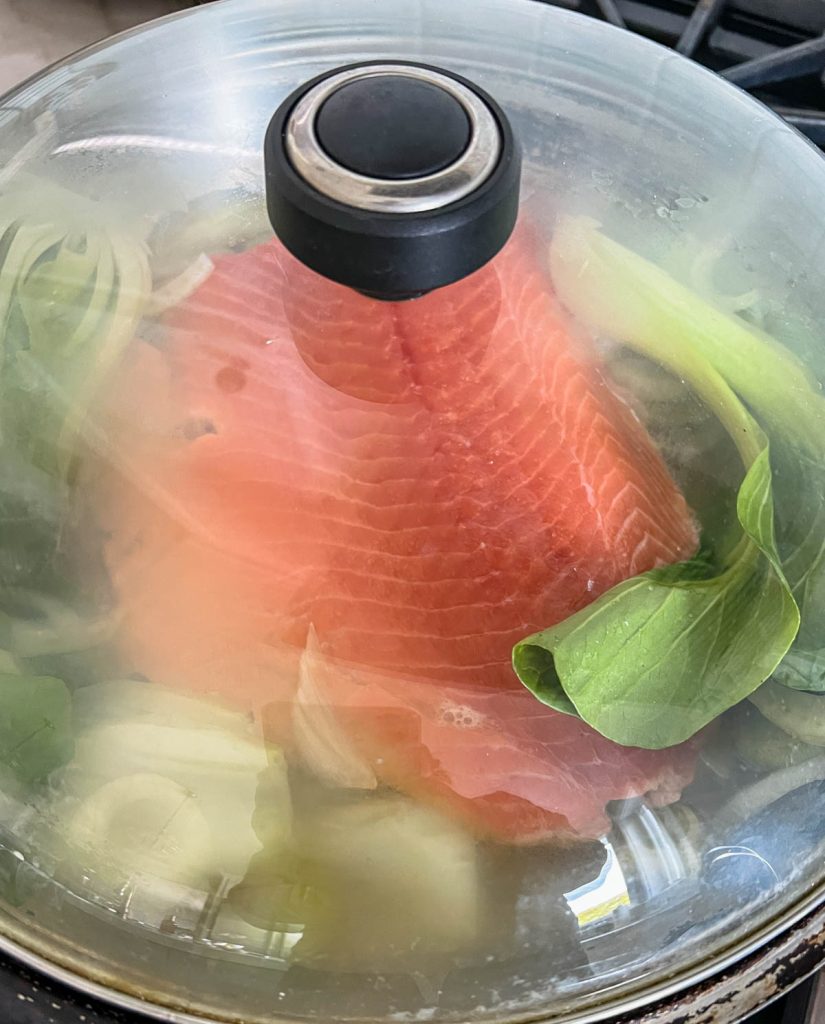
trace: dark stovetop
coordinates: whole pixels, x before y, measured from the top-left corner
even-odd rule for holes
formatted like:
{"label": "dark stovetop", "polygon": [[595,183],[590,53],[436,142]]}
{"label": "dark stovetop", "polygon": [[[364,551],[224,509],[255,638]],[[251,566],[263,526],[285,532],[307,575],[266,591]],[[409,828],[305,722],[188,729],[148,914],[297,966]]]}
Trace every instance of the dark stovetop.
{"label": "dark stovetop", "polygon": [[563,8],[598,17],[677,49],[753,93],[825,150],[825,0],[641,0],[541,0]]}
{"label": "dark stovetop", "polygon": [[817,992],[819,976],[815,975],[796,987],[790,993],[749,1018],[747,1024],[822,1024],[821,1009],[821,996],[817,1001]]}
{"label": "dark stovetop", "polygon": [[[672,47],[716,71],[765,102],[825,150],[825,0],[538,0],[605,20]],[[137,1017],[110,1009],[101,1003],[29,971],[0,954],[0,1024],[137,1024]],[[749,1024],[823,1024],[813,1006],[817,984],[811,979],[752,1017]]]}
{"label": "dark stovetop", "polygon": [[[134,1015],[114,1010],[97,1000],[87,997],[24,968],[0,954],[0,1023],[5,1024],[147,1024]],[[749,1019],[748,1024],[822,1024],[823,1018],[814,1015],[813,1003],[816,995],[815,979],[810,979],[801,984],[788,995],[767,1007]]]}

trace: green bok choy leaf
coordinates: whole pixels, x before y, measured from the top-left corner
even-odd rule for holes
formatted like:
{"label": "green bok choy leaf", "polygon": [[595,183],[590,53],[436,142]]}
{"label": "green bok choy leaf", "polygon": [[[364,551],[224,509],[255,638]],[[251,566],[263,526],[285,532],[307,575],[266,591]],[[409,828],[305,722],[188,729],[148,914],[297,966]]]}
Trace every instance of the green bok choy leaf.
{"label": "green bok choy leaf", "polygon": [[[741,536],[732,549],[723,553],[707,550],[691,561],[653,570],[618,585],[572,617],[517,644],[512,656],[519,679],[544,703],[581,718],[615,742],[649,748],[666,747],[685,740],[730,707],[752,694],[777,668],[779,680],[800,688],[825,689],[816,647],[825,645],[825,517],[821,507],[825,476],[825,403],[816,385],[793,355],[755,327],[710,305],[655,266],[604,235],[594,221],[572,217],[560,222],[550,248],[552,281],[563,304],[594,333],[612,338],[644,355],[686,382],[719,420],[735,444],[744,467],[735,506]],[[782,662],[800,633],[789,660]]]}

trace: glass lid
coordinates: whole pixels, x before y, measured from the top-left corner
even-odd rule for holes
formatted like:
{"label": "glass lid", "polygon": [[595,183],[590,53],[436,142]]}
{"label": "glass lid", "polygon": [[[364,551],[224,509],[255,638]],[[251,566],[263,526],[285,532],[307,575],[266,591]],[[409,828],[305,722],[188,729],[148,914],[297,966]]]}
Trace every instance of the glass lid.
{"label": "glass lid", "polygon": [[686,60],[636,37],[531,0],[233,0],[170,18],[76,56],[8,95],[0,108],[0,927],[2,943],[127,1003],[243,1022],[308,1019],[593,1021],[640,1007],[744,955],[821,900],[825,809],[825,348],[825,161],[760,105]]}

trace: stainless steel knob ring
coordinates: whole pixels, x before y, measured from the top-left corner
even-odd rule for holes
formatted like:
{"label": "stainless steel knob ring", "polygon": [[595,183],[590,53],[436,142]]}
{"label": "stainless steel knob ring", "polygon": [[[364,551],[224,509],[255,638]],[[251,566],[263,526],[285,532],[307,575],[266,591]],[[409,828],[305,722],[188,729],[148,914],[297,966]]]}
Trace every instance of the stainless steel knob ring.
{"label": "stainless steel knob ring", "polygon": [[[321,194],[344,204],[364,211],[387,213],[412,213],[436,210],[455,202],[477,189],[490,175],[498,162],[501,150],[501,135],[495,117],[480,97],[460,82],[433,69],[388,63],[345,70],[318,83],[299,100],[286,125],[285,144],[287,154],[297,173]],[[315,127],[317,116],[322,106],[336,91],[354,81],[388,76],[411,78],[441,88],[460,103],[470,122],[471,131],[469,144],[456,161],[442,170],[424,177],[395,180],[370,177],[356,173],[334,160],[321,145]]]}

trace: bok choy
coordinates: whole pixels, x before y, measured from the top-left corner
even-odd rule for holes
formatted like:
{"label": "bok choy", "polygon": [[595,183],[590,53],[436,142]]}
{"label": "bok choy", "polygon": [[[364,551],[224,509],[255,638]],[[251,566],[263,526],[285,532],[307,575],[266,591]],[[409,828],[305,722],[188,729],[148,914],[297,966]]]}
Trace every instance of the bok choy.
{"label": "bok choy", "polygon": [[[90,624],[77,616],[55,615],[55,609],[80,606],[89,595],[73,593],[71,514],[74,479],[80,442],[94,397],[135,332],[151,288],[147,250],[139,235],[120,224],[116,212],[51,184],[18,176],[19,184],[0,193],[0,519],[0,645],[24,667],[0,679],[0,758],[28,778],[40,777],[70,755],[69,696],[65,683],[25,667],[27,658],[95,645],[106,630],[105,617]],[[43,756],[32,760],[33,735]]]}
{"label": "bok choy", "polygon": [[784,684],[810,690],[825,689],[820,649],[825,647],[825,403],[817,385],[789,351],[740,318],[719,311],[652,264],[604,235],[593,220],[571,217],[559,224],[549,251],[553,283],[563,304],[596,334],[613,339],[646,356],[688,384],[722,424],[736,446],[743,467],[735,505],[740,535],[732,546],[715,545],[706,535],[700,555],[688,562],[653,570],[620,584],[570,618],[517,644],[513,664],[520,679],[540,700],[564,712],[576,714],[606,736],[625,745],[658,748],[680,743],[755,690],[773,673]]}

